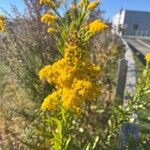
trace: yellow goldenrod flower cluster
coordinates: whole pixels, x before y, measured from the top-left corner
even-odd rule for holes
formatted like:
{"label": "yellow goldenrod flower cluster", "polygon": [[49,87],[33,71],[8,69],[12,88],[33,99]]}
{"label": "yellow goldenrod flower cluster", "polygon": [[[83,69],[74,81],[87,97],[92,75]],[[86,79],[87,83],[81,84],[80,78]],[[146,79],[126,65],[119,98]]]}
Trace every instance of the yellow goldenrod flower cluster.
{"label": "yellow goldenrod flower cluster", "polygon": [[[49,12],[50,13],[45,13],[41,18],[41,22],[44,23],[48,24],[48,26],[52,25],[55,21],[57,18],[53,13]],[[50,7],[56,7],[56,3],[53,2],[55,1],[49,0],[40,0],[40,4],[42,5],[46,5]],[[56,29],[55,29],[51,27],[49,27],[47,31],[49,33],[56,32]]]}
{"label": "yellow goldenrod flower cluster", "polygon": [[91,11],[95,9],[94,8],[98,6],[99,2],[99,0],[96,0],[96,1],[89,3],[89,6],[88,4],[87,9]]}
{"label": "yellow goldenrod flower cluster", "polygon": [[108,28],[108,26],[102,22],[98,19],[94,21],[89,24],[88,27],[89,32],[94,33],[99,32],[107,28]]}
{"label": "yellow goldenrod flower cluster", "polygon": [[147,62],[150,62],[150,53],[146,54],[145,58]]}
{"label": "yellow goldenrod flower cluster", "polygon": [[88,2],[88,0],[80,0],[79,5],[80,6],[85,6]]}
{"label": "yellow goldenrod flower cluster", "polygon": [[50,111],[55,109],[59,102],[59,100],[61,97],[61,91],[58,91],[54,92],[46,97],[44,100],[44,102],[42,104],[41,108],[44,112],[46,109]]}
{"label": "yellow goldenrod flower cluster", "polygon": [[[100,86],[97,80],[98,75],[100,74],[100,67],[90,62],[89,57],[87,51],[84,46],[85,45],[84,40],[82,42],[82,37],[85,37],[85,39],[89,39],[92,35],[107,28],[107,25],[103,23],[99,20],[95,20],[85,27],[85,24],[79,23],[77,27],[82,27],[86,31],[81,33],[79,29],[78,30],[73,25],[71,29],[68,22],[67,30],[68,29],[67,34],[65,34],[65,40],[61,39],[64,43],[62,48],[64,53],[63,58],[54,63],[55,64],[45,66],[45,67],[39,71],[39,76],[41,80],[47,80],[50,84],[53,83],[55,84],[55,91],[44,99],[43,103],[41,107],[43,111],[48,110],[55,110],[59,104],[60,105],[70,110],[78,113],[78,112],[82,111],[82,107],[84,103],[88,100],[92,100],[96,98],[96,97],[100,95]],[[54,29],[51,25],[56,19],[56,16],[51,13],[47,13],[41,17],[41,21],[48,24],[49,27],[48,30],[49,33],[57,31],[64,36],[60,28],[55,28],[59,26],[58,23]],[[75,4],[72,9],[78,8],[79,12],[80,10],[78,6],[82,6],[81,9],[84,8],[83,11],[92,10],[98,5],[98,1],[93,2],[88,5],[88,0],[81,0],[78,5]],[[42,4],[46,4],[50,1],[42,0],[39,2]],[[59,18],[59,14],[57,17]]]}
{"label": "yellow goldenrod flower cluster", "polygon": [[46,5],[50,7],[55,7],[56,5],[54,1],[52,0],[39,0],[40,5]]}
{"label": "yellow goldenrod flower cluster", "polygon": [[0,32],[3,32],[4,30],[5,20],[3,16],[0,16]]}
{"label": "yellow goldenrod flower cluster", "polygon": [[56,17],[51,13],[48,13],[44,14],[41,18],[41,22],[44,23],[48,23],[46,24],[51,25],[56,19]]}
{"label": "yellow goldenrod flower cluster", "polygon": [[100,68],[94,64],[91,63],[87,58],[85,53],[80,54],[79,52],[80,50],[79,46],[73,43],[69,44],[66,44],[65,53],[64,58],[56,62],[52,65],[48,65],[43,68],[39,73],[40,79],[45,79],[50,83],[55,83],[56,87],[57,90],[46,98],[45,99],[42,105],[42,110],[54,110],[58,104],[62,105],[66,108],[72,111],[79,112],[80,112],[83,103],[87,100],[92,100],[96,98],[100,93],[100,87],[96,80],[97,75],[100,73]]}
{"label": "yellow goldenrod flower cluster", "polygon": [[54,28],[50,27],[49,27],[47,31],[49,33],[56,32],[56,30]]}

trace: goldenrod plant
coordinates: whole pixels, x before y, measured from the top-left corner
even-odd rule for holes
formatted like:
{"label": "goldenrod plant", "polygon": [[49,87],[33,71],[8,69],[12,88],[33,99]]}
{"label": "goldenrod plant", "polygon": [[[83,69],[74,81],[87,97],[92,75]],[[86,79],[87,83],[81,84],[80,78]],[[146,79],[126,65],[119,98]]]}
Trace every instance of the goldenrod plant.
{"label": "goldenrod plant", "polygon": [[[45,5],[49,7],[49,12],[46,12],[41,18],[41,22],[48,24],[48,32],[56,34],[55,38],[57,42],[58,49],[62,55],[62,58],[53,64],[45,66],[44,68],[40,70],[39,75],[40,79],[49,81],[47,83],[55,83],[55,90],[46,97],[43,102],[41,108],[43,111],[48,110],[58,114],[60,109],[61,113],[61,119],[59,115],[58,118],[51,118],[50,120],[54,121],[57,126],[56,131],[54,131],[54,140],[53,138],[54,149],[66,149],[66,143],[68,144],[68,140],[64,143],[63,139],[67,137],[64,133],[66,129],[62,127],[68,126],[69,122],[68,123],[65,114],[69,111],[79,114],[83,112],[84,110],[83,104],[93,100],[100,95],[100,85],[97,78],[101,71],[100,67],[92,63],[89,58],[88,51],[85,46],[93,35],[106,29],[107,29],[107,25],[98,19],[88,23],[88,19],[91,13],[98,4],[98,0],[90,3],[88,0],[81,0],[78,4],[77,1],[72,2],[72,7],[68,10],[67,15],[62,17],[57,10],[59,5],[55,2],[50,0],[40,0],[40,5]],[[71,116],[68,117],[71,118]]]}
{"label": "goldenrod plant", "polygon": [[[121,47],[116,46],[119,42],[115,40],[106,24],[96,16],[94,19],[93,15],[101,2],[97,0],[90,1],[86,0],[75,0],[71,1],[57,0],[24,0],[29,8],[27,12],[22,16],[17,13],[15,18],[8,27],[6,31],[6,36],[0,45],[1,54],[0,56],[6,64],[1,68],[0,75],[1,79],[7,81],[7,85],[5,88],[2,83],[1,93],[3,101],[1,107],[5,113],[6,119],[10,118],[5,126],[5,143],[2,144],[2,149],[34,149],[47,150],[51,149],[58,150],[81,150],[118,149],[120,128],[124,122],[129,122],[133,123],[137,121],[130,117],[134,113],[146,107],[142,100],[142,96],[149,94],[150,90],[149,69],[150,56],[148,53],[145,58],[147,62],[142,78],[138,80],[136,91],[134,96],[129,97],[129,102],[127,106],[123,106],[116,99],[114,95],[115,83],[115,78],[117,70],[117,60]],[[8,77],[1,77],[2,72],[7,65],[11,68],[7,74],[11,78],[10,82]],[[18,85],[14,89],[16,76],[11,76],[11,72],[17,75]],[[6,87],[10,85],[12,86],[11,93]],[[93,49],[95,49],[95,56],[89,54],[93,53]],[[5,91],[5,97],[2,92]],[[17,88],[22,85],[22,88]],[[14,131],[14,126],[17,127]],[[42,80],[41,82],[38,77]]]}
{"label": "goldenrod plant", "polygon": [[150,53],[148,53],[147,55],[146,53],[145,59],[147,63],[150,63]]}
{"label": "goldenrod plant", "polygon": [[4,30],[5,22],[5,18],[2,16],[0,16],[0,32],[3,32]]}
{"label": "goldenrod plant", "polygon": [[[43,68],[39,73],[40,79],[44,79],[51,83],[55,83],[56,90],[45,99],[42,105],[42,110],[54,110],[58,105],[62,105],[64,107],[73,111],[79,112],[81,111],[82,103],[88,100],[94,99],[100,95],[100,86],[96,80],[96,78],[100,72],[100,67],[96,65],[91,63],[88,55],[88,51],[86,50],[85,46],[89,40],[92,35],[98,32],[100,32],[107,28],[107,25],[98,20],[88,23],[88,18],[91,12],[95,8],[89,10],[88,6],[91,4],[94,8],[97,5],[97,1],[90,3],[86,0],[79,2],[79,4],[73,4],[76,5],[76,10],[77,15],[75,15],[75,12],[71,10],[67,10],[69,11],[70,20],[67,20],[60,17],[60,15],[50,12],[45,14],[41,17],[41,21],[48,24],[49,28],[48,27],[48,32],[56,32],[58,36],[56,38],[58,42],[58,50],[62,51],[63,58],[56,62],[52,65],[48,65]],[[44,1],[40,0],[40,4],[45,4],[51,6],[51,1]],[[49,8],[53,9],[54,5],[53,5]],[[60,48],[59,43],[63,43]],[[68,24],[64,23],[68,21]]]}
{"label": "goldenrod plant", "polygon": [[143,72],[143,78],[140,80],[139,78],[138,82],[137,86],[138,84],[137,89],[137,96],[135,97],[139,98],[142,97],[142,96],[150,93],[150,53],[147,53],[145,57],[146,62],[146,66]]}

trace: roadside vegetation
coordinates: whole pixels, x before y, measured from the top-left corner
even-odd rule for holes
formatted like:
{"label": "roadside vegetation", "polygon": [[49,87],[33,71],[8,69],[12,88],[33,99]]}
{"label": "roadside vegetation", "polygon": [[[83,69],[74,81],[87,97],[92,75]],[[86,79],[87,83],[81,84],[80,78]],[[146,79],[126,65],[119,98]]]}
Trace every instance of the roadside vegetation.
{"label": "roadside vegetation", "polygon": [[137,88],[136,95],[129,100],[129,104],[124,108],[116,96],[116,77],[119,58],[124,54],[122,44],[118,38],[111,33],[111,27],[105,22],[101,16],[101,12],[98,8],[99,4],[97,0],[93,2],[87,0],[73,1],[68,6],[68,2],[45,0],[24,0],[26,9],[23,14],[18,11],[16,7],[12,7],[12,14],[7,14],[7,18],[1,17],[0,20],[0,78],[1,82],[0,87],[0,148],[8,150],[26,150],[30,149],[41,150],[47,150],[51,149],[58,150],[80,150],[118,149],[120,145],[119,141],[120,129],[123,123],[128,122],[134,122],[131,116],[135,111],[145,108],[139,99],[149,92],[149,70],[149,57],[147,60],[147,65],[146,72],[144,76],[143,85],[139,83]]}
{"label": "roadside vegetation", "polygon": [[[144,96],[141,98],[141,102],[142,100],[144,104],[145,102],[145,109],[138,112],[139,126],[140,124],[139,129],[139,133],[142,138],[143,147],[146,149],[149,149],[150,145],[150,94]],[[136,69],[136,78],[138,79],[142,77],[144,68],[145,68],[145,62],[143,62],[140,60],[138,56],[139,56],[138,53],[135,52],[134,54]]]}

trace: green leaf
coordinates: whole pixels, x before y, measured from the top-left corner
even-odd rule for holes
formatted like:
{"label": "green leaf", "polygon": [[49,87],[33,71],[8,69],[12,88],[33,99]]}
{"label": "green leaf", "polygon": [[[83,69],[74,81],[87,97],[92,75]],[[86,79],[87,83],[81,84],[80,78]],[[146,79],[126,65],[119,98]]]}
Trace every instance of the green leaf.
{"label": "green leaf", "polygon": [[61,107],[61,113],[63,121],[66,123],[66,112],[64,107]]}
{"label": "green leaf", "polygon": [[91,144],[92,143],[88,143],[84,146],[86,147],[82,149],[84,150],[90,150]]}
{"label": "green leaf", "polygon": [[150,94],[150,89],[145,91],[144,92],[145,96],[146,94]]}
{"label": "green leaf", "polygon": [[68,146],[71,140],[71,137],[69,137],[66,142],[65,145],[65,149],[67,150],[68,148]]}
{"label": "green leaf", "polygon": [[56,123],[58,131],[59,138],[62,139],[62,123],[59,119],[52,117],[51,120],[52,120]]}
{"label": "green leaf", "polygon": [[131,123],[132,123],[136,120],[134,118],[130,118],[129,121]]}
{"label": "green leaf", "polygon": [[95,138],[94,143],[92,149],[96,149],[95,148],[99,140],[99,136],[95,136],[97,137]]}
{"label": "green leaf", "polygon": [[112,121],[110,120],[108,120],[108,124],[110,128],[112,125]]}

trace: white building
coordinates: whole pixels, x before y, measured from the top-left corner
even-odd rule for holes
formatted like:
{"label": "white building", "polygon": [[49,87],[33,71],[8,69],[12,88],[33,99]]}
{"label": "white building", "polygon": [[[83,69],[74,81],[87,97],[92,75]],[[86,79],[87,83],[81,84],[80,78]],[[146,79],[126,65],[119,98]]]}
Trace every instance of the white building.
{"label": "white building", "polygon": [[116,14],[113,18],[112,23],[113,32],[117,33],[119,35],[124,35],[141,36],[150,36],[150,12],[142,11],[125,10],[120,10],[120,12]]}

